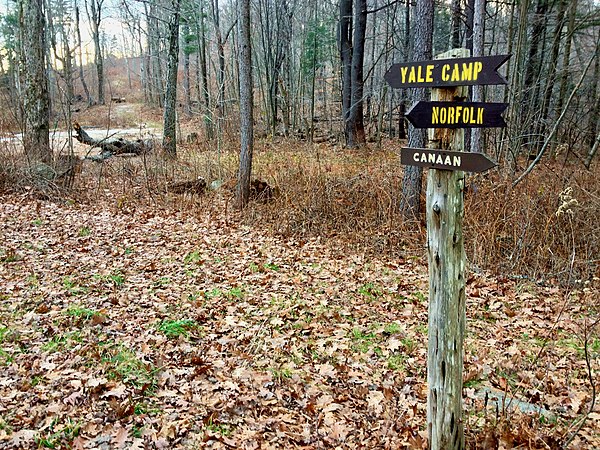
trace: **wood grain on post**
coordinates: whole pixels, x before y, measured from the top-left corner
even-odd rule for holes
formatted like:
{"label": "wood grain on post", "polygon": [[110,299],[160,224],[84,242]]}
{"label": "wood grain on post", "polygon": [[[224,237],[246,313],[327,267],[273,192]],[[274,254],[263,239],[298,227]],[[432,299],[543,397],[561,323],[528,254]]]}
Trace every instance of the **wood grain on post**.
{"label": "wood grain on post", "polygon": [[[428,427],[430,450],[442,450],[465,449],[462,409],[463,342],[465,327],[465,256],[462,225],[463,219],[463,198],[464,172],[429,169],[427,183],[427,229],[429,270],[428,359]],[[464,151],[464,131],[460,129],[429,129],[430,148],[458,151]],[[467,94],[466,87],[450,87],[442,89],[432,89],[431,101],[452,101],[465,98]],[[439,56],[435,59],[460,58],[469,56],[468,49],[454,49]]]}

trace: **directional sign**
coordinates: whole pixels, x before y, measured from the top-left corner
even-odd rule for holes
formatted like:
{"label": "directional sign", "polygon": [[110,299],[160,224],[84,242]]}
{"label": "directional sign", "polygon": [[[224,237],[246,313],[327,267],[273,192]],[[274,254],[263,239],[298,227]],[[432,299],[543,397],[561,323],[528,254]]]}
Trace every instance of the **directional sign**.
{"label": "directional sign", "polygon": [[399,63],[392,65],[385,75],[385,79],[392,88],[423,87],[441,87],[475,85],[489,85],[508,84],[507,80],[497,72],[498,68],[509,59],[510,55],[497,55],[481,57],[461,58],[416,62]]}
{"label": "directional sign", "polygon": [[506,123],[504,119],[501,115],[509,104],[501,103],[467,102],[428,102],[420,101],[413,106],[410,111],[407,112],[406,117],[415,128],[472,128],[505,127]]}
{"label": "directional sign", "polygon": [[473,153],[439,150],[415,148],[401,148],[401,164],[408,165],[447,170],[473,172],[482,172],[490,169],[498,165],[482,153]]}

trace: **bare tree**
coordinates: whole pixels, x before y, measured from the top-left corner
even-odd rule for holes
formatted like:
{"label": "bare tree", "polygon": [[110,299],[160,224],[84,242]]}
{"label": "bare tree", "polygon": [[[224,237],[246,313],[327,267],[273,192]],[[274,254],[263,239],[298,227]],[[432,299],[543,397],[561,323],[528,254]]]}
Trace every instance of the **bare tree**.
{"label": "bare tree", "polygon": [[[434,12],[434,0],[416,0],[415,17],[413,22],[414,36],[414,41],[412,55],[412,59],[416,61],[427,60],[431,59],[432,55],[433,24]],[[400,208],[404,216],[409,219],[413,219],[418,216],[420,208],[420,200],[422,184],[422,168],[414,166],[406,166],[404,169],[403,182],[403,194],[401,198]],[[416,129],[410,124],[409,129],[408,147],[421,148],[425,147],[427,141],[426,130]],[[413,102],[426,100],[427,94],[424,89],[413,89],[412,96]]]}
{"label": "bare tree", "polygon": [[102,9],[104,0],[86,0],[86,10],[91,27],[92,37],[94,44],[94,58],[97,74],[97,83],[98,104],[105,104],[104,81],[104,61],[102,52],[102,48],[100,40],[100,26],[102,18]]}
{"label": "bare tree", "polygon": [[167,69],[167,82],[164,103],[163,124],[163,147],[167,154],[172,157],[176,157],[176,117],[177,95],[177,78],[179,58],[179,32],[180,10],[180,0],[171,0],[170,11],[170,16],[168,24],[169,47]]}
{"label": "bare tree", "polygon": [[44,0],[22,0],[21,18],[23,43],[27,51],[23,51],[24,79],[25,88],[24,105],[24,129],[23,140],[24,150],[30,161],[40,161],[48,164],[52,162],[52,152],[49,142],[49,120],[50,108],[49,85],[47,70],[47,48],[46,35],[45,4]]}
{"label": "bare tree", "polygon": [[236,202],[239,208],[244,208],[248,203],[250,191],[250,181],[252,168],[253,146],[253,91],[251,45],[250,26],[250,0],[239,0],[238,4],[239,12],[239,68],[240,102],[241,146],[237,188],[236,197]]}

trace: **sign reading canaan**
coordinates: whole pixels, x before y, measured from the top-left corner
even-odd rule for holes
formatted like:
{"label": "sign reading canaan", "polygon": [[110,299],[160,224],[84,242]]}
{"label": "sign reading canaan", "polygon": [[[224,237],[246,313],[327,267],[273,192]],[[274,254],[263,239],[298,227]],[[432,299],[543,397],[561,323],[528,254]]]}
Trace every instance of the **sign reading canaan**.
{"label": "sign reading canaan", "polygon": [[406,117],[416,128],[472,128],[495,127],[505,127],[506,123],[501,115],[509,104],[501,103],[467,102],[426,102],[422,101],[417,103],[407,112]]}
{"label": "sign reading canaan", "polygon": [[401,164],[447,170],[473,172],[482,172],[490,169],[498,165],[482,153],[475,153],[459,152],[440,150],[413,148],[401,148]]}
{"label": "sign reading canaan", "polygon": [[507,61],[510,55],[495,55],[493,56],[462,58],[393,64],[385,75],[386,80],[392,88],[421,87],[441,87],[475,85],[489,85],[508,84],[507,80],[497,72],[498,68]]}

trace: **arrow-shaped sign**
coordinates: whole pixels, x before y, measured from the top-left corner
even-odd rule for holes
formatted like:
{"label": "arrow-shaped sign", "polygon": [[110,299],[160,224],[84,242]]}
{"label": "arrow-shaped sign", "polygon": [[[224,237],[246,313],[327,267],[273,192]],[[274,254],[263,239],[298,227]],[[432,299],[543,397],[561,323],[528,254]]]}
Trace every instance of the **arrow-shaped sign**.
{"label": "arrow-shaped sign", "polygon": [[490,160],[486,155],[479,153],[456,152],[452,151],[439,150],[415,148],[401,148],[401,164],[446,170],[472,172],[482,172],[491,169],[497,165],[494,161]]}
{"label": "arrow-shaped sign", "polygon": [[475,85],[489,85],[508,84],[507,80],[496,70],[509,59],[510,55],[495,55],[482,57],[462,58],[402,63],[393,64],[385,75],[385,79],[392,88],[420,87],[441,87]]}
{"label": "arrow-shaped sign", "polygon": [[472,128],[505,127],[506,123],[504,119],[501,115],[509,104],[501,103],[467,102],[431,102],[419,101],[407,112],[406,117],[415,128]]}

